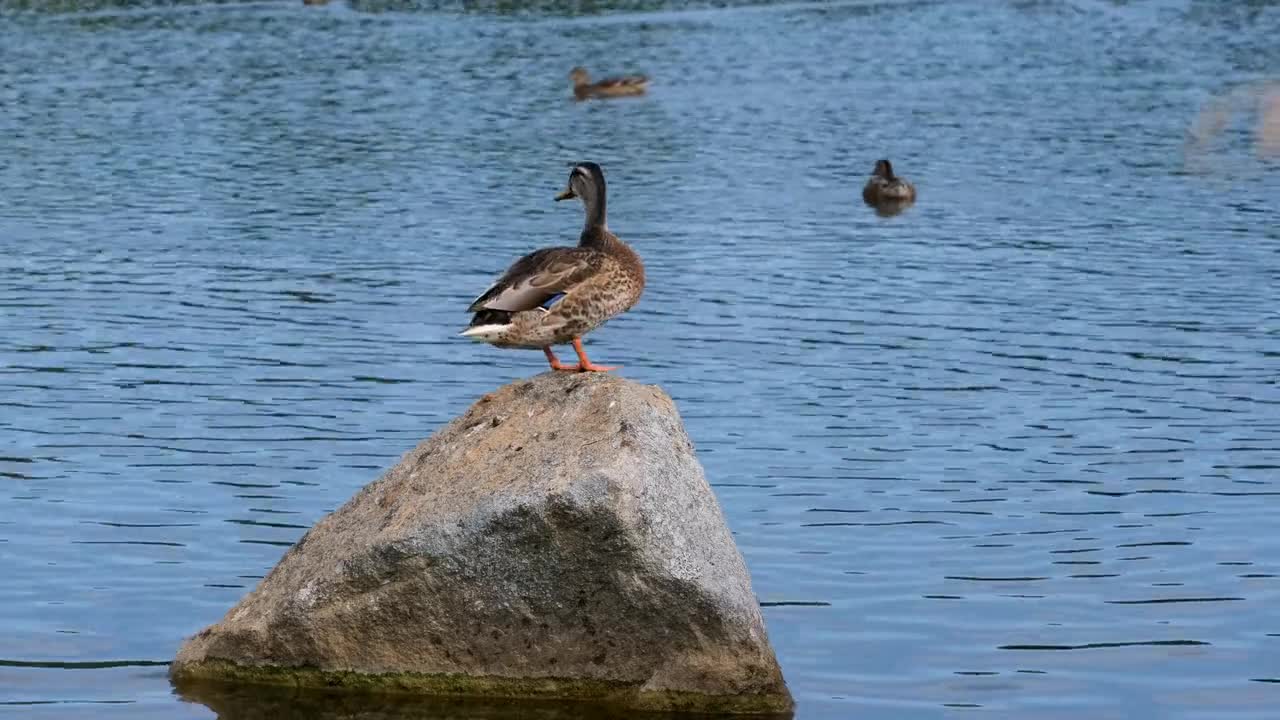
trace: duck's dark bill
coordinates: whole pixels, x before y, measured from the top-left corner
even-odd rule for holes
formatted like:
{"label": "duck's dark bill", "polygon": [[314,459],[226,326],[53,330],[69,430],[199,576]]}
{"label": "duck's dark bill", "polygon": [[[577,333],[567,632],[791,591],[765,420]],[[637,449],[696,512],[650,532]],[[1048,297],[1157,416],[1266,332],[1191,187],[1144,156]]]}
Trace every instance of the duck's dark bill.
{"label": "duck's dark bill", "polygon": [[558,201],[575,198],[576,196],[572,188],[568,188],[555,196],[555,200]]}

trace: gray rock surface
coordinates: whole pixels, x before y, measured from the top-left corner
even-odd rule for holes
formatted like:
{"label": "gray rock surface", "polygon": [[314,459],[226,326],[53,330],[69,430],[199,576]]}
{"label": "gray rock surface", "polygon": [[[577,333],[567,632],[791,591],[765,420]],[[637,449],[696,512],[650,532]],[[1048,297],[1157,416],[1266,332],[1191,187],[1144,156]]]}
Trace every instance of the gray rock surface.
{"label": "gray rock surface", "polygon": [[747,572],[671,399],[660,390],[604,374],[546,373],[490,393],[311,529],[223,620],[197,634],[182,647],[171,671],[175,681],[228,680],[456,695],[585,698],[639,708],[723,712],[788,712],[792,702],[769,642]]}

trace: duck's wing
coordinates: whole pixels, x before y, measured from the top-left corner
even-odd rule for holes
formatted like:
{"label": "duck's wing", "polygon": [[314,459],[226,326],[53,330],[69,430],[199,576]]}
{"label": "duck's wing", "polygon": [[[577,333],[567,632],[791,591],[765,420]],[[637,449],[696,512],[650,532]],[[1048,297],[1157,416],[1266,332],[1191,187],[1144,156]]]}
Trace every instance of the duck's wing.
{"label": "duck's wing", "polygon": [[559,247],[542,249],[521,257],[490,287],[469,306],[468,312],[477,312],[485,309],[515,312],[533,309],[566,292],[597,272],[606,255],[598,250],[578,247]]}
{"label": "duck's wing", "polygon": [[604,88],[614,88],[642,86],[647,85],[649,81],[647,77],[643,75],[632,75],[605,79],[597,83],[597,87]]}
{"label": "duck's wing", "polygon": [[862,196],[865,202],[870,203],[876,202],[879,196],[882,185],[878,182],[878,178],[872,177],[864,186],[862,192]]}

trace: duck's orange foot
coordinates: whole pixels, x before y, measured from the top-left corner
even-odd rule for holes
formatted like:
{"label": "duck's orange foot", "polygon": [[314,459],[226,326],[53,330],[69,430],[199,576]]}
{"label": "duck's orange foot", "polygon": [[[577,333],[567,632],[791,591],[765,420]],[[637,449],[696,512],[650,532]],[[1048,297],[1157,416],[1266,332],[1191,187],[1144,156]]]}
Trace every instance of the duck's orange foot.
{"label": "duck's orange foot", "polygon": [[580,338],[575,337],[572,342],[575,351],[579,359],[578,370],[582,372],[606,372],[619,369],[622,366],[607,366],[597,365],[591,362],[587,356],[584,349]]}
{"label": "duck's orange foot", "polygon": [[619,369],[623,366],[606,366],[593,364],[586,355],[579,338],[574,338],[573,345],[580,362],[572,365],[567,365],[560,362],[550,346],[545,346],[543,349],[552,370],[564,372],[606,372]]}
{"label": "duck's orange foot", "polygon": [[581,370],[579,364],[567,365],[561,363],[556,356],[550,346],[545,346],[543,349],[552,370],[566,372],[577,372]]}

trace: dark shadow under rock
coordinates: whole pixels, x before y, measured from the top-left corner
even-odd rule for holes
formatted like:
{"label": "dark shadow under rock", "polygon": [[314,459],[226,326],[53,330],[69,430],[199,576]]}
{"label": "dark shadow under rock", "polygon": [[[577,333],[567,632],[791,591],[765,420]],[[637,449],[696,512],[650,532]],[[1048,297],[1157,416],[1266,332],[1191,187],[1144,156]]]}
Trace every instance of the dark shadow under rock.
{"label": "dark shadow under rock", "polygon": [[[201,704],[213,711],[218,720],[722,720],[726,716],[695,713],[645,712],[600,702],[552,700],[512,700],[332,691],[264,685],[211,682],[186,682],[178,694],[184,701]],[[787,714],[753,716],[782,720],[792,716]]]}

